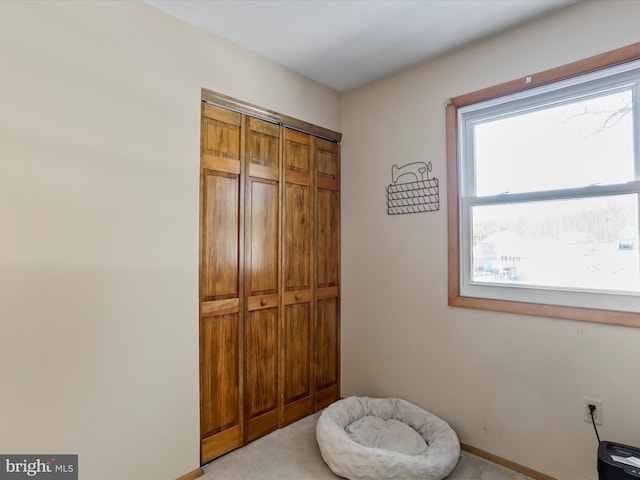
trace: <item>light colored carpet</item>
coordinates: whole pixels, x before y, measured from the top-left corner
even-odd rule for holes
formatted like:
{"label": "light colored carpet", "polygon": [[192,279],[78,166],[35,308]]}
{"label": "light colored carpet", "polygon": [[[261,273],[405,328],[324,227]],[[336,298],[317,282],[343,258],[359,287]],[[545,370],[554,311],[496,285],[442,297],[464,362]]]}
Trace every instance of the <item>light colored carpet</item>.
{"label": "light colored carpet", "polygon": [[[245,446],[218,458],[204,467],[205,475],[200,479],[207,480],[333,480],[342,478],[333,474],[323,461],[316,441],[315,428],[319,412],[286,427],[275,431]],[[456,467],[447,480],[532,480],[528,477],[463,451]]]}

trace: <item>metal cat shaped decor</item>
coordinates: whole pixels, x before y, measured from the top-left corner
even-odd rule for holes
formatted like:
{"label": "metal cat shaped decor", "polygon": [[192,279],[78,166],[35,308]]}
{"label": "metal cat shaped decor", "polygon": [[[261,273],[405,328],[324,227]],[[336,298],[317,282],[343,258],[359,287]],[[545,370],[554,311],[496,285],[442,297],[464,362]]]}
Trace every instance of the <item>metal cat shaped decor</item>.
{"label": "metal cat shaped decor", "polygon": [[386,196],[387,214],[394,215],[435,211],[439,210],[439,183],[437,178],[428,178],[433,166],[430,162],[414,162],[401,166],[393,165],[391,170],[392,182],[386,189]]}

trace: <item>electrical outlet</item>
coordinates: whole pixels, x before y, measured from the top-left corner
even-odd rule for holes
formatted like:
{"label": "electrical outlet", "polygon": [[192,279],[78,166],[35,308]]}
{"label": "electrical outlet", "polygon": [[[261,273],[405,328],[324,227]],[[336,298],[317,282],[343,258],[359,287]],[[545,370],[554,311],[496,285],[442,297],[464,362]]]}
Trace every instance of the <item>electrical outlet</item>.
{"label": "electrical outlet", "polygon": [[590,412],[589,405],[595,405],[594,420],[596,425],[602,425],[602,401],[600,400],[584,397],[583,398],[583,417],[584,421],[591,423],[592,421]]}

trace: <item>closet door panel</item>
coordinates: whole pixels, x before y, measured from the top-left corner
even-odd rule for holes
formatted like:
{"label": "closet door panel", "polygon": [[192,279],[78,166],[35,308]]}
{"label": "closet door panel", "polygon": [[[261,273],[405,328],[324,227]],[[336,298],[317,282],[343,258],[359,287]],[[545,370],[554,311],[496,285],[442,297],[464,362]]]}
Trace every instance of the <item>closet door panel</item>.
{"label": "closet door panel", "polygon": [[241,118],[239,114],[205,104],[203,108],[201,173],[201,301],[229,298],[239,298],[240,274],[239,254],[240,246],[240,191],[242,187],[240,180],[241,136]]}
{"label": "closet door panel", "polygon": [[247,255],[245,261],[248,297],[266,294],[275,294],[279,292],[279,271],[280,257],[279,252],[280,198],[279,170],[280,162],[280,126],[252,118],[246,118],[247,133],[246,148],[248,179],[246,185],[247,193],[246,203],[247,209],[245,213],[247,229],[246,233]]}
{"label": "closet door panel", "polygon": [[241,143],[241,128],[240,130],[242,116],[238,113],[227,110],[210,105],[204,103],[203,108],[203,123],[201,143],[202,154],[206,156],[236,160],[240,161],[241,153],[240,147]]}
{"label": "closet door panel", "polygon": [[247,218],[250,223],[250,241],[247,246],[249,255],[247,265],[249,272],[249,295],[253,296],[262,294],[278,292],[279,270],[278,239],[279,195],[277,182],[266,181],[252,177],[250,181],[251,216]]}
{"label": "closet door panel", "polygon": [[280,126],[247,116],[245,120],[246,136],[246,190],[245,281],[247,295],[245,325],[245,395],[246,441],[251,441],[278,428],[279,335],[280,307],[279,293],[280,271],[279,237],[280,233]]}
{"label": "closet door panel", "polygon": [[203,174],[203,186],[202,251],[201,272],[202,276],[201,295],[203,301],[233,298],[239,298],[239,176],[210,170],[205,170]]}
{"label": "closet door panel", "polygon": [[338,286],[340,269],[340,250],[339,219],[339,196],[337,191],[325,189],[318,189],[317,196],[317,213],[316,218],[317,230],[316,253],[318,257],[316,270],[317,282],[317,287],[322,288]]}
{"label": "closet door panel", "polygon": [[278,384],[279,334],[279,287],[278,220],[279,216],[278,183],[251,177],[247,202],[250,207],[250,213],[247,217],[246,275],[247,279],[247,310],[245,325],[245,362],[246,366],[245,391],[246,441],[250,441],[274,430],[278,425]]}
{"label": "closet door panel", "polygon": [[339,171],[340,162],[339,153],[339,145],[319,138],[314,138],[314,144],[316,148],[317,166],[317,174],[319,184],[325,183],[325,186],[329,186],[334,189],[338,189]]}
{"label": "closet door panel", "polygon": [[230,315],[225,315],[205,318],[201,321],[200,346],[201,419],[202,453],[202,462],[208,461],[241,445],[241,421],[239,405],[239,346],[238,313]]}
{"label": "closet door panel", "polygon": [[316,344],[316,357],[315,361],[316,375],[316,410],[322,409],[340,398],[339,385],[339,306],[338,297],[318,300],[317,307],[317,313],[314,331]]}
{"label": "closet door panel", "polygon": [[325,140],[314,138],[314,145],[316,156],[316,178],[315,215],[316,222],[315,247],[315,287],[317,300],[314,329],[315,349],[315,376],[316,409],[321,409],[340,398],[339,354],[340,350],[339,336],[340,254],[340,244],[339,145]]}
{"label": "closet door panel", "polygon": [[311,152],[312,148],[311,144],[312,138],[307,134],[289,129],[285,129],[284,138],[284,150],[285,170],[287,173],[296,172],[311,175],[312,171],[312,157]]}
{"label": "closet door panel", "polygon": [[339,286],[340,266],[340,209],[339,186],[339,145],[320,139],[314,139],[317,158],[316,187],[316,288],[322,288]]}
{"label": "closet door panel", "polygon": [[288,424],[311,413],[313,408],[313,392],[312,345],[311,336],[313,312],[312,278],[313,274],[312,237],[313,233],[312,200],[312,152],[310,136],[296,131],[285,129],[284,140],[284,195],[283,216],[284,220],[283,247],[284,264],[283,275],[283,370],[281,390],[282,402],[282,424]]}
{"label": "closet door panel", "polygon": [[245,347],[247,380],[245,386],[245,396],[247,427],[247,441],[253,440],[277,428],[278,424],[277,408],[278,398],[277,380],[278,376],[278,308],[265,308],[249,312],[246,319],[245,330]]}
{"label": "closet door panel", "polygon": [[241,209],[243,197],[241,179],[241,115],[204,104],[202,122],[201,154],[200,283],[200,399],[201,421],[201,459],[203,463],[241,445],[243,434],[243,413],[239,403],[242,393],[241,367],[242,347],[242,275],[240,260],[243,251],[241,234],[242,226]]}
{"label": "closet door panel", "polygon": [[284,146],[284,177],[285,181],[284,212],[285,226],[283,246],[284,258],[284,292],[295,290],[310,290],[312,286],[311,281],[312,258],[311,253],[312,227],[311,192],[312,157],[310,136],[296,131],[285,129]]}
{"label": "closet door panel", "polygon": [[247,118],[247,156],[251,165],[259,165],[275,169],[279,169],[280,149],[280,129],[279,125],[274,124],[254,118]]}
{"label": "closet door panel", "polygon": [[311,335],[310,314],[311,304],[308,300],[306,301],[285,306],[283,337],[284,363],[287,367],[284,386],[284,424],[288,424],[310,413],[312,408],[311,355],[310,347],[311,343]]}
{"label": "closet door panel", "polygon": [[284,270],[284,285],[285,291],[300,290],[311,290],[311,212],[310,208],[311,202],[311,190],[310,185],[287,183],[285,189],[285,227],[284,250],[285,261]]}

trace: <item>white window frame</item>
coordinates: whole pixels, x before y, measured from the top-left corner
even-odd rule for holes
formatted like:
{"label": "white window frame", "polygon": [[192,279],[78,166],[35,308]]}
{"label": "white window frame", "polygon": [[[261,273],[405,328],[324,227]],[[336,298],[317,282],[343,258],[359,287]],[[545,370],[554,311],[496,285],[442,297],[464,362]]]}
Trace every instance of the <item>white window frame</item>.
{"label": "white window frame", "polygon": [[[471,209],[475,206],[599,196],[630,193],[640,195],[640,43],[606,54],[484,90],[454,98],[447,109],[448,193],[449,237],[449,305],[636,326],[640,327],[640,294],[574,289],[544,288],[503,283],[493,284],[472,281]],[[598,185],[541,192],[475,196],[473,149],[473,126],[490,118],[543,108],[591,95],[630,88],[633,92],[634,153],[635,179],[624,184]]]}

